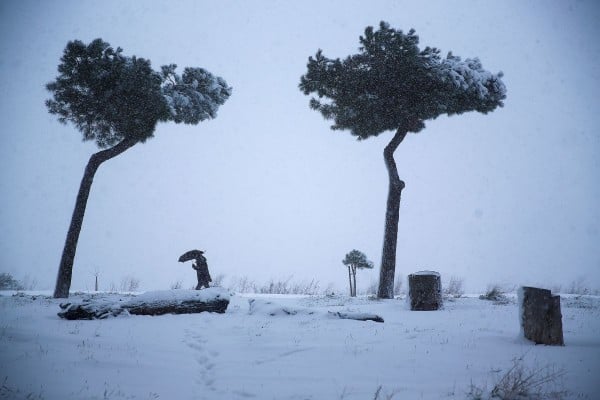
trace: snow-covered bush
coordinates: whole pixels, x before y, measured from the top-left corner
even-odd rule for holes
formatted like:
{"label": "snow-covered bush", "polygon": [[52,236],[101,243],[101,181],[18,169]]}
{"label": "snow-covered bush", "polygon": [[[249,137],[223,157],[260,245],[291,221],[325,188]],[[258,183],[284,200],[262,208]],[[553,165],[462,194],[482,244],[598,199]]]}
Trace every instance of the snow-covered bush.
{"label": "snow-covered bush", "polygon": [[244,293],[256,293],[256,283],[248,278],[248,276],[244,276],[242,277],[234,277],[231,282],[228,286],[229,289],[235,292]]}
{"label": "snow-covered bush", "polygon": [[8,273],[0,273],[0,290],[23,290],[23,286],[18,280],[14,279],[12,275]]}
{"label": "snow-covered bush", "polygon": [[443,294],[445,297],[460,298],[464,293],[463,285],[464,281],[463,279],[458,277],[452,276],[447,286],[443,290]]}
{"label": "snow-covered bush", "polygon": [[365,291],[366,296],[367,295],[377,295],[378,283],[376,280],[372,280]]}
{"label": "snow-covered bush", "polygon": [[319,292],[319,282],[315,280],[307,281],[292,282],[292,276],[286,280],[274,280],[272,279],[267,283],[258,288],[258,293],[267,294],[293,294],[314,295]]}
{"label": "snow-covered bush", "polygon": [[212,286],[221,287],[223,286],[223,283],[225,278],[225,274],[219,274],[214,277],[212,282]]}
{"label": "snow-covered bush", "polygon": [[394,287],[394,294],[395,296],[399,296],[405,294],[405,292],[403,288],[403,280],[404,280],[403,276],[397,276],[395,280]]}
{"label": "snow-covered bush", "polygon": [[[220,283],[232,292],[247,293],[274,294],[290,294],[313,295],[321,293],[319,281],[314,279],[307,281],[294,281],[292,276],[286,279],[275,279],[271,278],[268,282],[261,284],[249,279],[246,275],[242,277],[235,277],[227,284]],[[332,288],[328,286],[324,293],[332,293]]]}
{"label": "snow-covered bush", "polygon": [[479,296],[479,299],[483,300],[494,301],[500,303],[507,303],[508,299],[506,295],[506,290],[497,284],[489,285],[485,293]]}
{"label": "snow-covered bush", "polygon": [[563,288],[559,286],[557,290],[553,290],[553,292],[558,293],[572,294],[581,295],[600,295],[600,289],[594,289],[590,288],[586,282],[586,278],[581,277],[571,282],[568,286]]}
{"label": "snow-covered bush", "polygon": [[123,292],[132,292],[137,291],[140,287],[140,283],[141,283],[140,279],[137,278],[131,275],[129,275],[122,278],[120,286],[120,290]]}
{"label": "snow-covered bush", "polygon": [[553,366],[547,365],[544,367],[529,368],[523,364],[523,358],[513,359],[513,364],[497,381],[489,392],[486,387],[477,386],[471,383],[470,390],[467,398],[473,400],[489,400],[493,399],[506,400],[559,400],[565,398],[567,393],[563,388],[562,378],[566,373],[562,370],[558,370]]}
{"label": "snow-covered bush", "polygon": [[34,290],[37,288],[38,282],[36,278],[29,277],[31,276],[29,275],[25,275],[20,281],[20,282],[22,286],[22,290]]}
{"label": "snow-covered bush", "polygon": [[377,389],[374,395],[373,399],[376,400],[391,400],[397,393],[397,391],[393,391],[390,393],[384,393],[382,389],[384,388],[381,384]]}
{"label": "snow-covered bush", "polygon": [[182,287],[182,282],[183,281],[179,280],[175,282],[174,282],[170,285],[170,289],[174,290],[183,288]]}

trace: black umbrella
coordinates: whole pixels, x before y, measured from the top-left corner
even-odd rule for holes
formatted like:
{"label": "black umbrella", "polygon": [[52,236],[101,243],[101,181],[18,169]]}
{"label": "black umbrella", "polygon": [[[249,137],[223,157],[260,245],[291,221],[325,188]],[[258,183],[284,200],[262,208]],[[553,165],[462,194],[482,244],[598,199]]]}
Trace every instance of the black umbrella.
{"label": "black umbrella", "polygon": [[182,255],[180,257],[178,261],[180,262],[184,262],[192,260],[197,260],[203,257],[203,255],[204,251],[198,250],[191,250],[189,251],[188,251]]}

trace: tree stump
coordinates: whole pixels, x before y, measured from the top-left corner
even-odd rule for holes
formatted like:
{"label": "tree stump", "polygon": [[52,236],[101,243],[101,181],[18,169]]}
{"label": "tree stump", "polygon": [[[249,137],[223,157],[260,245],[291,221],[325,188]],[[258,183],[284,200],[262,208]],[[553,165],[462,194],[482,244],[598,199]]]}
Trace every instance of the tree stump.
{"label": "tree stump", "polygon": [[522,287],[519,291],[520,321],[525,338],[529,339],[537,344],[556,345],[564,345],[562,326],[562,317],[560,303],[560,296],[556,295],[552,295],[550,290],[531,287]]}
{"label": "tree stump", "polygon": [[409,287],[410,306],[412,311],[426,311],[437,310],[442,306],[441,285],[441,279],[439,273],[432,271],[421,271],[408,275]]}

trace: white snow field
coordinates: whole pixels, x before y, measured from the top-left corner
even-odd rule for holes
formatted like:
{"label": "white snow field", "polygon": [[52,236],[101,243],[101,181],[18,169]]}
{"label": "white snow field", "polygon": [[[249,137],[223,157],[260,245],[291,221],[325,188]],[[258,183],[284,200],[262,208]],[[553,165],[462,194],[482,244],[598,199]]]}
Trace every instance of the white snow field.
{"label": "white snow field", "polygon": [[[600,399],[600,298],[591,296],[561,297],[565,347],[535,345],[520,337],[517,303],[497,304],[471,296],[445,302],[442,311],[410,312],[404,300],[376,300],[362,297],[233,294],[226,314],[202,314],[147,316],[122,315],[100,320],[68,321],[57,317],[60,300],[30,293],[13,296],[13,292],[4,292],[0,299],[0,399],[367,399],[467,399],[482,391],[485,398],[504,374],[520,359],[523,366],[541,374],[551,371],[563,375],[544,385],[542,391],[567,391],[559,399]],[[335,311],[351,315],[376,314],[384,318],[384,323],[337,318]],[[86,295],[71,295],[70,302]]]}

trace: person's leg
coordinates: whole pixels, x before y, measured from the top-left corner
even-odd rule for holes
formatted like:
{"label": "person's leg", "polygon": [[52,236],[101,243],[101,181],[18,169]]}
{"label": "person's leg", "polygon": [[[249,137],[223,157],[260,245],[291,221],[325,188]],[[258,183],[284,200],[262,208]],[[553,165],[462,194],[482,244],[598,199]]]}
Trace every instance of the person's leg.
{"label": "person's leg", "polygon": [[196,290],[200,290],[202,287],[202,277],[200,271],[197,271],[197,278],[198,282],[196,288]]}

